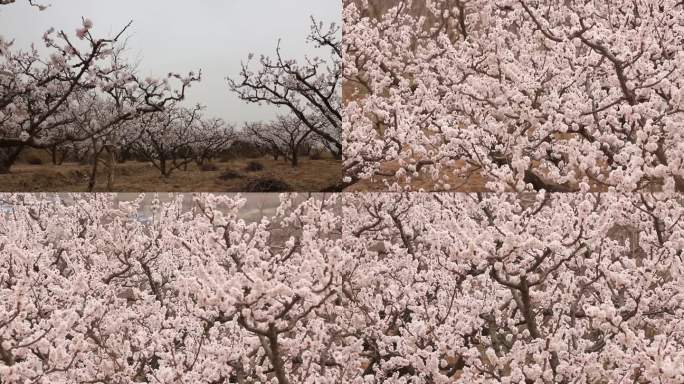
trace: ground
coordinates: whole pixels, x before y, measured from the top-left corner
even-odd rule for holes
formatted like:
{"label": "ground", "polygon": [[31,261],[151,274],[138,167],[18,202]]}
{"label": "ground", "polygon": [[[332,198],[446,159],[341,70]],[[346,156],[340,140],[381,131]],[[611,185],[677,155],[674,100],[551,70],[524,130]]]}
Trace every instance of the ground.
{"label": "ground", "polygon": [[[168,179],[161,177],[159,171],[149,163],[132,161],[117,165],[115,175],[113,192],[146,192],[150,191],[169,192],[235,192],[244,191],[244,186],[249,180],[257,178],[272,178],[286,182],[293,191],[322,191],[337,185],[341,180],[341,162],[327,158],[314,161],[303,156],[298,167],[294,168],[288,163],[281,160],[275,161],[271,158],[264,157],[255,159],[239,159],[212,163],[219,169],[215,171],[201,171],[194,163],[189,165],[187,170],[175,170]],[[48,164],[34,165],[22,163],[12,166],[10,174],[0,174],[0,192],[87,192],[87,180],[90,170],[89,166],[76,163],[66,163],[60,166]],[[252,172],[245,171],[245,165],[251,161],[257,161],[265,167],[262,171]],[[106,177],[105,172],[98,174],[98,182],[95,191],[106,191]],[[241,177],[225,180],[218,177],[228,170],[236,171]]]}

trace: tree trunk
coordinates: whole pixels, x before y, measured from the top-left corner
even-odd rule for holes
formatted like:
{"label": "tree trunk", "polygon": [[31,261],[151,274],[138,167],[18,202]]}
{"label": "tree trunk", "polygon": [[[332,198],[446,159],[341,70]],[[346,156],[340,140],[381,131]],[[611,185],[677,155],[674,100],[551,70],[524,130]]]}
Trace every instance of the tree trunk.
{"label": "tree trunk", "polygon": [[93,192],[95,188],[96,184],[97,173],[99,160],[99,156],[104,148],[97,150],[97,142],[93,139],[93,155],[91,172],[88,184],[88,192]]}
{"label": "tree trunk", "polygon": [[50,149],[52,164],[54,165],[58,165],[57,156],[57,149],[56,145],[52,145]]}
{"label": "tree trunk", "polygon": [[56,166],[57,165],[62,165],[63,163],[66,159],[69,154],[69,150],[67,149],[66,149],[62,151],[62,153],[61,157],[58,157]]}
{"label": "tree trunk", "polygon": [[273,367],[276,378],[279,384],[290,384],[286,374],[278,340],[277,341],[278,335],[272,325],[267,337],[269,342],[270,350],[270,356],[271,364]]}
{"label": "tree trunk", "polygon": [[96,177],[98,166],[98,154],[94,154],[92,168],[91,167],[91,172],[88,184],[88,192],[93,192],[94,189],[96,184]]}
{"label": "tree trunk", "polygon": [[117,154],[116,161],[118,163],[124,163],[129,160],[130,156],[130,148],[128,147],[124,147],[119,150]]}
{"label": "tree trunk", "polygon": [[170,176],[170,172],[167,169],[167,163],[166,158],[162,156],[159,161],[159,168],[161,173],[164,178],[168,178]]}
{"label": "tree trunk", "polygon": [[113,188],[115,168],[116,162],[114,149],[108,146],[106,149],[107,158],[106,156],[107,179],[107,192],[111,192]]}

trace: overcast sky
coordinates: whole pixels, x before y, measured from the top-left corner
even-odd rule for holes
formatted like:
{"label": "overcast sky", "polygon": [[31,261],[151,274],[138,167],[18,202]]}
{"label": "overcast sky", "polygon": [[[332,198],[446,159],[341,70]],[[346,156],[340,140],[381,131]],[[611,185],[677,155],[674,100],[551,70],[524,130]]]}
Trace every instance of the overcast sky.
{"label": "overcast sky", "polygon": [[341,0],[118,0],[114,1],[94,0],[39,0],[39,4],[52,4],[47,10],[41,12],[29,6],[27,0],[18,0],[13,4],[0,7],[0,36],[15,40],[15,48],[29,47],[32,42],[41,47],[41,36],[50,27],[63,30],[72,37],[83,16],[90,18],[95,24],[91,32],[95,37],[104,37],[113,32],[117,32],[132,19],[133,24],[128,34],[129,57],[138,62],[141,75],[165,76],[170,71],[184,73],[202,68],[203,80],[189,89],[186,104],[202,103],[207,106],[206,115],[222,118],[239,126],[245,121],[268,120],[277,113],[273,107],[244,103],[231,93],[225,79],[228,75],[237,79],[241,61],[245,61],[249,53],[255,53],[255,60],[261,54],[274,55],[279,37],[284,57],[300,58],[307,54],[328,55],[327,51],[316,52],[306,41],[310,26],[310,16],[325,22],[341,23]]}

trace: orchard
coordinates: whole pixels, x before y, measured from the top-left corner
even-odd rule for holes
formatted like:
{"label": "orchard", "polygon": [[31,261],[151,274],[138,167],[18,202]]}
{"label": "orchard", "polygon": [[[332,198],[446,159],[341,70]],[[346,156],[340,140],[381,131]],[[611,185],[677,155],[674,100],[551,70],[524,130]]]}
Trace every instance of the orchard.
{"label": "orchard", "polygon": [[345,96],[343,135],[346,179],[350,183],[376,178],[411,187],[411,181],[421,177],[430,179],[428,190],[458,190],[479,177],[484,178],[486,191],[555,191],[562,192],[600,190],[631,191],[684,191],[684,50],[684,4],[677,0],[610,1],[446,0],[384,2],[375,0],[346,0],[343,15],[345,30],[343,45]]}
{"label": "orchard", "polygon": [[[278,45],[275,60],[263,55],[255,64],[250,54],[235,78],[221,77],[227,92],[233,92],[241,102],[282,106],[281,116],[270,121],[249,123],[242,128],[207,114],[203,105],[188,105],[186,98],[192,86],[204,81],[201,69],[181,75],[172,69],[160,76],[143,76],[127,45],[135,27],[133,20],[109,35],[99,34],[95,20],[77,16],[73,31],[50,28],[42,36],[42,40],[27,48],[16,47],[11,36],[0,36],[0,174],[7,180],[20,163],[51,165],[56,170],[68,163],[88,166],[85,191],[96,191],[98,175],[105,175],[107,191],[117,190],[114,176],[118,165],[130,161],[146,163],[158,171],[157,177],[168,179],[173,172],[194,163],[199,167],[220,159],[247,158],[232,144],[249,143],[254,149],[249,157],[270,156],[275,152],[294,167],[302,165],[298,158],[312,153],[323,154],[338,165],[341,154],[340,134],[341,124],[340,100],[341,84],[340,28],[334,24],[326,26],[312,18],[310,33],[304,42],[322,53],[319,57],[296,60],[287,58]],[[10,6],[20,7],[20,2],[1,1],[0,14]],[[42,5],[29,1],[40,12],[61,4]],[[294,142],[280,140],[293,134],[296,130]],[[277,146],[271,145],[275,138]]]}
{"label": "orchard", "polygon": [[0,238],[0,383],[29,383],[389,383],[680,383],[684,377],[684,230],[682,201],[656,194],[630,195],[537,194],[453,194],[281,195],[279,206],[255,219],[245,220],[240,208],[256,195],[194,195],[142,205],[142,196],[130,202],[113,195],[1,195]]}

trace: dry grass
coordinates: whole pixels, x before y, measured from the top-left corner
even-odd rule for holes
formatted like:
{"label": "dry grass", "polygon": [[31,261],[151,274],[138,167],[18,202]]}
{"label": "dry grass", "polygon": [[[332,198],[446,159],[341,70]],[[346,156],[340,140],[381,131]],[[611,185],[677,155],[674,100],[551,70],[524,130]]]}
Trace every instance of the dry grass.
{"label": "dry grass", "polygon": [[[189,165],[187,170],[175,170],[169,178],[162,178],[159,172],[151,164],[142,162],[127,162],[116,166],[113,192],[240,192],[251,178],[272,178],[284,181],[295,191],[320,191],[339,183],[341,179],[341,162],[331,159],[311,160],[307,158],[301,158],[299,167],[294,168],[284,161],[275,161],[269,158],[239,159],[215,163],[217,171],[202,171],[194,164]],[[0,191],[7,192],[83,192],[87,190],[87,180],[90,170],[90,166],[73,163],[66,163],[60,166],[50,165],[33,165],[22,163],[12,167],[10,174],[0,175]],[[256,160],[263,164],[264,170],[256,172],[244,172],[247,163]],[[98,174],[96,191],[106,191],[106,176],[102,167],[102,172]],[[218,177],[227,170],[235,170],[244,177],[226,180],[222,180]]]}

